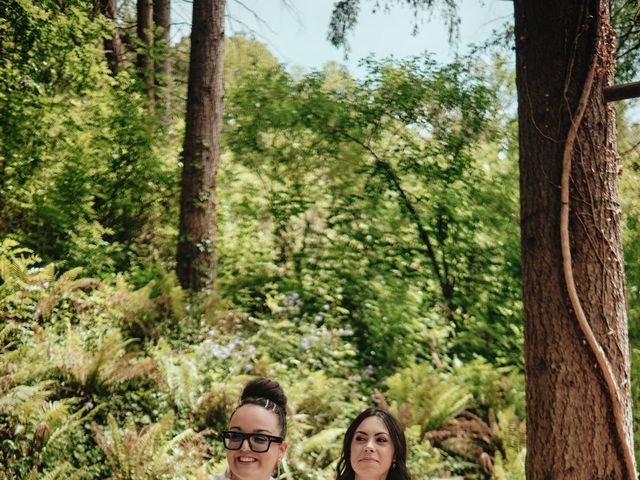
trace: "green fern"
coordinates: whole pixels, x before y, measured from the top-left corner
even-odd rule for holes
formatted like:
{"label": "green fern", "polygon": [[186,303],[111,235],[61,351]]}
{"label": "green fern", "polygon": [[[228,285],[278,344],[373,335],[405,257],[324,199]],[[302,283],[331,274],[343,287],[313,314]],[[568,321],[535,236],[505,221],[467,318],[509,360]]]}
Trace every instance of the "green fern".
{"label": "green fern", "polygon": [[70,378],[73,383],[79,386],[85,395],[102,390],[107,390],[121,383],[147,375],[155,369],[155,362],[151,359],[140,359],[141,352],[126,352],[126,347],[135,340],[124,340],[119,330],[112,329],[96,339],[97,345],[92,346],[88,340],[77,330],[68,330],[62,342],[52,347],[52,355],[53,361],[62,374]]}
{"label": "green fern", "polygon": [[49,347],[49,343],[48,339],[43,339],[33,340],[18,346],[14,345],[13,349],[7,348],[0,355],[0,375],[11,378],[14,384],[33,384],[47,377],[47,374],[53,369],[53,365],[48,357]]}
{"label": "green fern", "polygon": [[46,472],[42,473],[33,468],[26,480],[75,480],[85,478],[85,469],[77,469],[67,462],[66,462]]}
{"label": "green fern", "polygon": [[464,410],[468,403],[472,400],[472,396],[467,387],[456,383],[450,375],[435,371],[428,363],[418,365],[412,365],[398,372],[385,382],[388,388],[386,396],[391,402],[392,409],[405,426],[420,425],[423,437],[426,432],[437,429],[453,421],[456,416]]}
{"label": "green fern", "polygon": [[0,414],[10,415],[16,418],[21,422],[28,422],[28,420],[36,415],[42,406],[53,393],[51,382],[42,382],[35,385],[18,385],[12,388],[0,397]]}
{"label": "green fern", "polygon": [[199,402],[205,393],[203,386],[204,380],[204,374],[199,370],[197,362],[194,357],[186,352],[179,354],[174,353],[166,342],[161,341],[157,347],[152,351],[152,356],[156,362],[160,376],[163,380],[173,404],[180,410],[184,410],[190,413],[194,412],[200,407]]}
{"label": "green fern", "polygon": [[497,451],[494,463],[495,471],[495,478],[498,480],[525,480],[526,439],[525,422],[516,415],[514,406],[510,406],[497,413],[496,418],[497,422],[493,427],[494,434],[498,440],[501,446],[501,451]]}
{"label": "green fern", "polygon": [[127,424],[122,432],[113,416],[109,414],[107,428],[103,431],[96,423],[91,424],[97,443],[104,452],[112,469],[114,480],[158,480],[176,478],[191,474],[203,466],[206,448],[202,448],[201,436],[190,430],[185,430],[172,438],[168,438],[174,422],[173,414],[168,414],[157,423],[149,425],[138,430],[132,423]]}
{"label": "green fern", "polygon": [[36,307],[34,314],[35,321],[41,318],[46,319],[50,317],[57,303],[75,290],[93,287],[99,284],[98,279],[88,278],[77,278],[82,272],[82,267],[77,267],[63,273],[49,288],[46,295],[41,298]]}

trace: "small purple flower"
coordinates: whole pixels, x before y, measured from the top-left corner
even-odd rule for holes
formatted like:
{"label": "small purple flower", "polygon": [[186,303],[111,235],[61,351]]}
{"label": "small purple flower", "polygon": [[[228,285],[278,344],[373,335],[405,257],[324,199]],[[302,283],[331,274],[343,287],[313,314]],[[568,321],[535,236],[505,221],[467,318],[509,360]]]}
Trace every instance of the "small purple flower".
{"label": "small purple flower", "polygon": [[233,349],[233,345],[221,346],[217,344],[213,343],[209,349],[210,353],[215,357],[222,360],[227,359],[230,355]]}
{"label": "small purple flower", "polygon": [[349,377],[352,381],[359,382],[363,379],[362,378],[360,375],[356,374]]}
{"label": "small purple flower", "polygon": [[295,292],[293,292],[293,293],[286,296],[285,299],[285,304],[290,306],[294,306],[299,300],[299,294]]}
{"label": "small purple flower", "polygon": [[245,372],[249,372],[253,370],[253,365],[251,364],[245,364],[243,368],[243,369]]}
{"label": "small purple flower", "polygon": [[303,336],[300,342],[300,347],[304,349],[305,349],[309,348],[310,344],[311,343],[309,338],[305,336],[304,338]]}
{"label": "small purple flower", "polygon": [[322,308],[323,308],[324,311],[329,311],[330,307],[331,306],[327,303],[325,303]]}
{"label": "small purple flower", "polygon": [[323,316],[320,314],[316,314],[314,317],[314,321],[317,322],[321,322],[323,320]]}
{"label": "small purple flower", "polygon": [[373,375],[374,371],[374,369],[372,365],[370,364],[364,369],[363,374],[365,377],[369,377]]}

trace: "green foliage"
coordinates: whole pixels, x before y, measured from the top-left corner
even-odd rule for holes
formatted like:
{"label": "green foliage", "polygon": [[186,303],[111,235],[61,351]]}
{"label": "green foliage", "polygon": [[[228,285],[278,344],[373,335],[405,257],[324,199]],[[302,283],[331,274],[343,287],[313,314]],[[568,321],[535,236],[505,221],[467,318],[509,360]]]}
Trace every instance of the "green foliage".
{"label": "green foliage", "polygon": [[612,23],[617,32],[616,64],[616,77],[621,82],[629,82],[636,81],[640,56],[640,49],[637,42],[639,31],[638,20],[640,16],[640,5],[636,2],[623,1],[612,3],[611,10]]}
{"label": "green foliage", "polygon": [[0,200],[0,234],[16,239],[47,260],[67,261],[72,266],[84,266],[92,274],[101,274],[128,266],[135,247],[143,237],[148,244],[156,244],[149,233],[153,231],[151,219],[159,220],[172,212],[165,199],[175,191],[175,172],[178,164],[163,157],[172,147],[161,147],[160,129],[148,120],[144,97],[137,91],[135,80],[125,70],[115,80],[110,75],[103,58],[102,40],[105,24],[100,16],[94,16],[91,2],[75,0],[70,2],[11,2],[1,7],[0,38],[4,51],[0,62],[0,138],[0,169],[2,173]]}
{"label": "green foliage", "polygon": [[183,432],[172,438],[167,438],[173,421],[173,417],[170,413],[158,423],[146,426],[140,430],[130,423],[121,431],[112,415],[108,417],[108,432],[103,430],[94,423],[92,427],[98,443],[105,453],[113,471],[113,478],[119,480],[154,480],[184,478],[192,478],[193,473],[202,465],[207,449],[202,437],[189,430]]}
{"label": "green foliage", "polygon": [[[263,292],[273,284],[300,295],[304,308],[318,309],[322,296],[343,313],[354,334],[363,363],[397,367],[396,362],[414,351],[433,353],[445,341],[455,339],[458,355],[482,349],[482,355],[509,364],[520,358],[521,340],[517,242],[513,242],[517,205],[508,189],[496,196],[496,190],[514,175],[500,158],[500,148],[492,145],[494,97],[468,63],[439,67],[426,58],[393,63],[369,61],[370,76],[363,82],[341,81],[334,71],[317,72],[297,81],[280,69],[253,72],[231,92],[227,113],[228,145],[244,165],[222,166],[221,203],[228,206],[220,212],[221,262],[221,291],[226,298],[258,288]],[[264,273],[249,275],[252,283],[261,278],[259,285],[237,285],[248,276],[238,269],[246,253],[245,244],[226,241],[227,235],[246,239],[249,245],[259,238],[272,242],[272,248],[251,248],[253,265],[261,265]],[[499,349],[486,349],[488,335],[494,335],[504,343]],[[224,188],[241,182],[242,191]],[[260,299],[244,297],[242,303],[252,302]],[[403,338],[402,346],[388,339]],[[506,236],[496,238],[496,228]]]}
{"label": "green foliage", "polygon": [[513,407],[509,407],[497,413],[497,422],[494,426],[494,432],[499,442],[499,450],[496,454],[494,464],[495,478],[499,480],[525,480],[526,435],[524,422],[520,416],[516,415]]}
{"label": "green foliage", "polygon": [[420,434],[421,438],[428,432],[439,428],[450,422],[467,407],[472,397],[466,386],[451,382],[451,375],[443,375],[436,372],[429,364],[411,365],[390,377],[386,382],[388,387],[387,398],[391,400],[391,407],[398,418],[406,425],[418,425],[421,429]]}
{"label": "green foliage", "polygon": [[[213,436],[226,426],[245,380],[259,374],[279,379],[290,401],[289,448],[283,467],[288,477],[309,480],[332,479],[344,432],[356,413],[374,403],[389,407],[403,422],[410,448],[409,465],[414,478],[485,478],[492,467],[496,479],[524,478],[524,393],[519,258],[516,129],[512,116],[513,76],[501,58],[489,66],[467,58],[442,66],[427,57],[365,62],[367,76],[356,80],[335,63],[307,75],[290,75],[263,45],[244,36],[227,40],[226,110],[223,155],[218,181],[219,277],[211,290],[194,297],[181,290],[172,271],[177,229],[178,173],[187,65],[188,39],[171,48],[175,77],[169,82],[174,113],[161,125],[150,115],[136,75],[126,68],[112,78],[103,58],[102,37],[107,27],[86,0],[30,2],[20,0],[0,5],[0,236],[0,476],[23,478],[209,478],[224,465],[224,450]],[[637,228],[635,126],[621,124],[621,145],[631,156],[623,182],[631,338],[638,338]],[[125,18],[134,4],[125,1]]]}

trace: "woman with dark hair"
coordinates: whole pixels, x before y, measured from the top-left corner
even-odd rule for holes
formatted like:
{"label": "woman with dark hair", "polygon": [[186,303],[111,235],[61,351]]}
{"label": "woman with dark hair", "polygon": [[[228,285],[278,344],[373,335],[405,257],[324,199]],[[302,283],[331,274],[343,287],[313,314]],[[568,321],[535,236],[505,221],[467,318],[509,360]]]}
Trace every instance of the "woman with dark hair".
{"label": "woman with dark hair", "polygon": [[213,479],[215,480],[269,480],[274,474],[279,477],[280,463],[288,446],[284,440],[286,433],[286,409],[287,399],[278,382],[263,378],[257,378],[247,383],[242,393],[240,403],[231,416],[228,428],[220,434],[227,452],[227,470]]}
{"label": "woman with dark hair", "polygon": [[402,427],[396,418],[386,411],[378,408],[369,408],[358,415],[347,429],[344,439],[342,453],[336,468],[337,480],[410,480],[411,478],[406,466],[407,449],[405,437]]}

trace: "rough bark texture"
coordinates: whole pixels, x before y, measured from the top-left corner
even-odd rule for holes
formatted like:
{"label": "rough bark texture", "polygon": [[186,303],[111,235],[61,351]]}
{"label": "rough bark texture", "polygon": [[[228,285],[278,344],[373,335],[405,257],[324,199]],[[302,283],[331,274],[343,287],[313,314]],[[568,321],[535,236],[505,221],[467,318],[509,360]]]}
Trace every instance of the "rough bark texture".
{"label": "rough bark texture", "polygon": [[220,142],[223,107],[224,13],[226,0],[194,0],[188,87],[187,116],[183,160],[180,207],[180,225],[177,258],[177,273],[181,284],[185,289],[200,290],[212,284],[216,273],[216,174],[220,158]]}
{"label": "rough bark texture", "polygon": [[150,109],[153,109],[152,103],[154,82],[153,77],[154,77],[153,46],[153,0],[137,0],[137,36],[139,43],[137,50],[136,64],[140,78],[144,86],[144,89],[150,100]]}
{"label": "rough bark texture", "polygon": [[167,90],[168,82],[171,75],[171,58],[169,54],[171,14],[170,13],[170,0],[153,0],[153,20],[155,27],[155,50],[157,58],[155,66],[155,92],[156,106],[166,120],[170,110],[169,97]]}
{"label": "rough bark texture", "polygon": [[605,104],[602,89],[610,82],[613,72],[613,47],[610,42],[607,1],[600,12],[597,0],[574,0],[537,2],[520,0],[515,2],[516,23],[517,81],[519,109],[522,264],[525,323],[525,366],[527,381],[527,478],[534,480],[561,479],[626,479],[620,441],[612,414],[612,400],[603,382],[601,373],[578,325],[569,301],[563,275],[559,228],[560,212],[560,182],[565,141],[596,48],[596,77],[572,157],[569,226],[575,283],[588,321],[612,366],[620,389],[629,440],[631,436],[631,404],[629,382],[629,361],[618,185],[619,165],[616,147],[614,106]]}
{"label": "rough bark texture", "polygon": [[102,14],[113,22],[113,29],[111,38],[105,38],[104,43],[105,55],[110,69],[113,75],[116,75],[122,66],[123,52],[123,46],[116,26],[117,10],[117,0],[100,0],[100,10]]}

